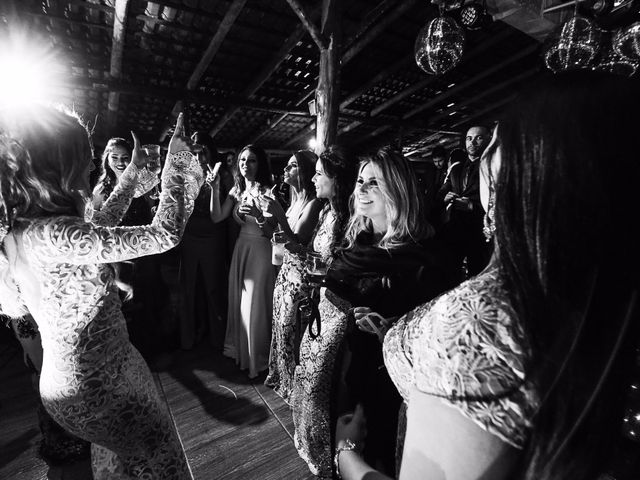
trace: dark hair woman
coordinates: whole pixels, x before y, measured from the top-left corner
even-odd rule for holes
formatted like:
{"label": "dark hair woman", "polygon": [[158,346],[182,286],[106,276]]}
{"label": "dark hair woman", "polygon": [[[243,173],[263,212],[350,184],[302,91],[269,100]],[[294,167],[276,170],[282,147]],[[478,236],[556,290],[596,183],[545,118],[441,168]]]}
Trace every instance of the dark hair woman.
{"label": "dark hair woman", "polygon": [[274,217],[265,217],[260,206],[265,197],[271,196],[272,178],[267,155],[263,149],[254,145],[247,145],[240,152],[238,159],[238,171],[235,178],[235,185],[224,201],[220,202],[220,175],[210,172],[207,180],[212,190],[210,208],[211,219],[217,223],[232,215],[241,228],[230,265],[227,327],[224,344],[224,354],[236,360],[242,370],[248,369],[249,378],[253,378],[268,367],[271,331],[273,290],[275,282],[275,272],[271,262],[271,236],[277,225]]}
{"label": "dark hair woman", "polygon": [[297,327],[299,301],[309,294],[304,284],[305,251],[318,224],[319,214],[324,202],[317,198],[312,180],[317,160],[317,156],[312,151],[298,151],[292,155],[284,169],[284,180],[292,189],[292,202],[286,213],[275,199],[269,201],[266,210],[277,218],[281,228],[289,241],[277,279],[274,291],[272,336],[269,360],[269,373],[265,381],[265,385],[272,387],[284,400],[288,401],[292,385],[299,344],[299,333],[304,327],[301,322]]}
{"label": "dark hair woman", "polygon": [[[637,269],[640,265],[638,230],[629,223],[635,218],[636,188],[640,167],[636,157],[637,113],[640,109],[639,82],[592,71],[552,76],[521,95],[505,115],[483,157],[481,200],[488,212],[487,232],[495,228],[496,252],[485,271],[434,301],[409,313],[386,335],[384,351],[387,368],[408,404],[408,423],[401,478],[435,475],[457,478],[552,480],[602,478],[618,444],[639,334]],[[344,479],[377,478],[354,451],[340,454],[339,463]],[[362,439],[360,414],[339,422],[337,437],[339,450]]]}

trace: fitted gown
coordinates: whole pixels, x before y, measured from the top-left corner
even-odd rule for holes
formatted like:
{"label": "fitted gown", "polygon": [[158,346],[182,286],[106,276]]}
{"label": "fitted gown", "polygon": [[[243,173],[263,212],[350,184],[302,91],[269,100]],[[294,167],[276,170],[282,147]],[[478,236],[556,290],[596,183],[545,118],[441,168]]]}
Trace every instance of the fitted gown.
{"label": "fitted gown", "polygon": [[224,355],[234,359],[242,370],[249,369],[249,378],[254,378],[262,371],[268,368],[269,353],[271,338],[273,294],[275,282],[275,270],[271,262],[271,241],[264,236],[254,217],[247,215],[244,220],[239,217],[237,211],[241,202],[237,202],[233,209],[233,218],[241,227],[232,258],[229,275],[228,317],[224,348]]}
{"label": "fitted gown", "polygon": [[130,343],[115,280],[114,268],[110,264],[168,250],[178,243],[202,179],[202,171],[196,159],[187,151],[168,157],[162,181],[163,189],[157,214],[151,225],[135,227],[116,227],[130,203],[138,176],[138,168],[132,162],[123,173],[121,180],[100,211],[88,222],[78,217],[62,216],[31,219],[20,224],[22,247],[18,241],[18,263],[25,267],[17,269],[16,282],[20,292],[19,300],[28,308],[40,328],[43,350],[43,364],[40,382],[40,392],[44,406],[54,419],[72,433],[92,443],[92,466],[94,479],[191,479],[183,451],[169,415],[161,401],[149,369],[139,353]]}
{"label": "fitted gown", "polygon": [[[340,302],[336,296],[328,293],[335,304],[328,300],[326,288],[321,288],[319,310],[321,321],[321,333],[314,338],[309,335],[309,329],[305,330],[300,346],[299,363],[295,368],[294,378],[290,397],[294,426],[294,442],[300,457],[306,461],[311,472],[322,478],[331,478],[330,445],[324,440],[331,428],[327,421],[333,400],[331,388],[334,378],[334,364],[346,330],[345,311],[350,306],[345,302]],[[330,208],[323,217],[313,242],[314,250],[321,253],[324,259],[328,262],[331,254],[330,249],[332,243],[335,218]]]}

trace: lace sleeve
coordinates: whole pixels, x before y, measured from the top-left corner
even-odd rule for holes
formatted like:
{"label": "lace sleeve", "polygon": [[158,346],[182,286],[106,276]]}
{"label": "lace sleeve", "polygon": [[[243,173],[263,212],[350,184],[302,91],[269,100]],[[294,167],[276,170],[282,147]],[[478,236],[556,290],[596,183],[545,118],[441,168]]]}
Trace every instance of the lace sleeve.
{"label": "lace sleeve", "polygon": [[24,231],[25,249],[42,263],[58,263],[81,264],[117,262],[165,251],[177,245],[182,235],[187,220],[193,209],[194,202],[203,180],[202,170],[195,156],[188,152],[180,152],[174,155],[169,155],[162,179],[162,189],[158,211],[150,225],[131,227],[105,227],[85,222],[79,217],[56,217],[31,223]]}
{"label": "lace sleeve", "polygon": [[125,169],[111,194],[102,205],[99,210],[90,210],[89,216],[89,220],[96,225],[105,226],[115,226],[120,223],[128,208],[134,195],[140,170],[133,162],[130,162],[126,169]]}
{"label": "lace sleeve", "polygon": [[389,374],[403,398],[408,401],[410,392],[415,383],[413,341],[418,334],[421,322],[430,304],[420,306],[409,312],[399,319],[387,333],[385,337],[383,350],[385,362]]}
{"label": "lace sleeve", "polygon": [[517,448],[522,448],[538,401],[535,386],[526,380],[524,365],[529,350],[522,327],[510,305],[496,273],[490,271],[467,282],[407,315],[387,333],[385,340],[385,361],[390,375],[406,400],[412,385],[425,394],[438,397],[484,429]]}

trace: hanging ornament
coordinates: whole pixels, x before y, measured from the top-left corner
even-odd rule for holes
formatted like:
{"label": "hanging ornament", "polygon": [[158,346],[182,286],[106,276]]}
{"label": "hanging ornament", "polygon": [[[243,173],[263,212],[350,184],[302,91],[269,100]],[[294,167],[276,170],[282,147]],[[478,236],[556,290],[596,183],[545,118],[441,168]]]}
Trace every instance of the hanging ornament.
{"label": "hanging ornament", "polygon": [[415,47],[415,59],[418,66],[429,74],[441,75],[455,67],[460,61],[464,52],[465,37],[463,29],[451,17],[439,16],[426,24],[420,31],[416,40]]}
{"label": "hanging ornament", "polygon": [[556,73],[568,70],[588,68],[592,65],[600,48],[601,36],[599,31],[594,25],[591,20],[579,15],[575,15],[562,26],[561,31],[556,41],[552,43],[545,54],[545,62],[548,68]]}
{"label": "hanging ornament", "polygon": [[614,36],[613,43],[613,47],[617,53],[632,60],[637,62],[640,61],[640,22],[637,22],[621,30]]}
{"label": "hanging ornament", "polygon": [[628,77],[633,75],[635,73],[639,63],[621,55],[613,48],[611,35],[603,35],[603,41],[599,59],[593,68],[593,70],[605,71],[611,73]]}

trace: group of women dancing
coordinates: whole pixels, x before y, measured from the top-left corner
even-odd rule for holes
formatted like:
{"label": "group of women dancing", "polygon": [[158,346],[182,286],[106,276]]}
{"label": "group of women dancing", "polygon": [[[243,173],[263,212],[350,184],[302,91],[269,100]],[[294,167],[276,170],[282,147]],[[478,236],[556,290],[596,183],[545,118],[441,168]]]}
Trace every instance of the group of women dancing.
{"label": "group of women dancing", "polygon": [[[222,348],[253,378],[266,371],[266,382],[290,405],[295,428],[295,447],[318,478],[373,479],[596,479],[606,473],[617,447],[640,333],[635,275],[640,265],[637,230],[631,226],[640,164],[634,157],[640,88],[636,82],[598,72],[552,76],[521,94],[502,117],[481,160],[481,189],[487,235],[495,242],[492,260],[483,272],[457,286],[448,251],[426,221],[413,170],[401,153],[390,147],[357,159],[349,150],[332,145],[319,155],[298,151],[288,160],[284,175],[293,192],[285,210],[273,188],[267,155],[254,144],[240,150],[233,187],[212,165],[199,145],[185,136],[180,115],[161,176],[160,204],[148,225],[120,224],[134,196],[147,159],[135,137],[129,161],[112,181],[90,195],[91,143],[86,129],[75,115],[46,107],[29,117],[2,112],[0,128],[0,312],[15,318],[30,314],[39,328],[44,352],[40,392],[46,410],[67,430],[92,444],[93,478],[190,479],[186,458],[142,357],[130,343],[122,312],[116,263],[165,251],[179,243],[198,197],[213,225],[231,218],[241,227],[229,268],[226,331]],[[287,239],[284,260],[278,271],[272,264],[273,232]],[[309,257],[328,267],[321,280],[307,270]]]}

